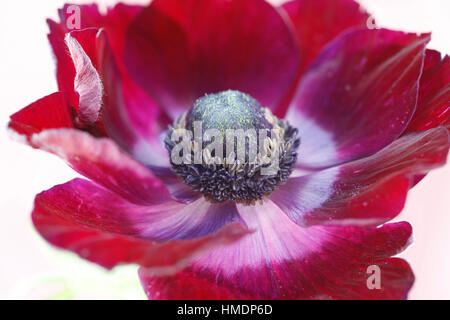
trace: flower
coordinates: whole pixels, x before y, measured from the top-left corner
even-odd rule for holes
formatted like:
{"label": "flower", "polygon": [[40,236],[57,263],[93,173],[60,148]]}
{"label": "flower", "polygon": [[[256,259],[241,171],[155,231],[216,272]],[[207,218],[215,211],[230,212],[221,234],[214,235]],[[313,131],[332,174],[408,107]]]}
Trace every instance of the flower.
{"label": "flower", "polygon": [[[294,0],[276,8],[262,0],[156,0],[146,7],[119,4],[102,14],[95,5],[81,5],[80,30],[68,30],[69,4],[59,11],[61,22],[49,21],[49,40],[56,58],[59,91],[38,100],[10,117],[9,130],[32,146],[56,154],[89,180],[76,179],[36,195],[32,217],[36,230],[49,242],[109,269],[124,262],[140,264],[139,275],[147,296],[153,299],[204,298],[323,299],[405,299],[415,279],[407,262],[394,256],[409,246],[412,230],[408,222],[385,223],[397,216],[403,207],[408,190],[421,180],[427,172],[445,163],[449,148],[449,58],[426,48],[430,34],[419,35],[366,26],[369,16],[352,0]],[[165,147],[174,150],[166,135],[174,129],[190,127],[194,118],[229,129],[245,128],[238,121],[244,114],[255,129],[282,128],[284,135],[267,143],[281,153],[280,161],[286,171],[272,179],[256,180],[246,163],[241,168],[243,176],[220,165],[212,169],[205,165],[175,165]],[[380,269],[381,287],[370,287],[368,270],[375,266]]]}

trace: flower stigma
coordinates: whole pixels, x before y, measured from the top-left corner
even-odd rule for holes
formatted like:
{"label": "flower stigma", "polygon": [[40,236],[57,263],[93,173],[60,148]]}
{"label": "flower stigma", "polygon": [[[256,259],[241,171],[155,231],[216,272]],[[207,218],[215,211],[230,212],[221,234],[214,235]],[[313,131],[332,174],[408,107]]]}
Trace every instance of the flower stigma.
{"label": "flower stigma", "polygon": [[234,90],[229,90],[203,96],[195,102],[191,109],[177,117],[167,131],[165,145],[169,153],[173,172],[187,185],[192,187],[194,191],[202,193],[206,199],[212,202],[232,201],[248,205],[264,200],[279,186],[285,183],[295,167],[300,140],[297,129],[291,126],[288,122],[278,119],[268,108],[264,108],[250,95]]}

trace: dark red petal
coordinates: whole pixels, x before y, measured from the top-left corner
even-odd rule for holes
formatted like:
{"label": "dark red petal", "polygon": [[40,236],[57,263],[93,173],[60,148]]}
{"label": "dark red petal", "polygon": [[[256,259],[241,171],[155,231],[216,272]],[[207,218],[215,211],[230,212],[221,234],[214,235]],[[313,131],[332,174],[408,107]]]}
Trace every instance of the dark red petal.
{"label": "dark red petal", "polygon": [[65,94],[61,92],[57,92],[38,100],[14,114],[10,116],[9,128],[21,135],[25,135],[28,140],[30,139],[32,134],[40,132],[47,129],[60,128],[73,128],[71,111]]}
{"label": "dark red petal", "polygon": [[425,173],[445,163],[450,145],[449,135],[446,129],[441,127],[420,133],[412,133],[402,137],[372,156],[312,174],[292,178],[271,195],[271,199],[297,224],[305,226],[317,224],[340,224],[379,225],[397,216],[403,208],[409,188],[413,185],[415,175]]}
{"label": "dark red petal", "polygon": [[[126,31],[130,23],[143,7],[138,5],[128,5],[121,3],[119,3],[113,7],[108,8],[106,14],[102,15],[99,10],[96,4],[81,5],[77,5],[80,9],[80,29],[91,28],[103,28],[107,33],[111,42],[111,46],[116,57],[121,58],[123,55],[123,47]],[[66,33],[74,30],[69,29],[67,24],[68,20],[72,16],[73,12],[68,12],[69,4],[67,4],[59,10],[60,21],[59,25]]]}
{"label": "dark red petal", "polygon": [[[103,27],[105,29],[111,49],[115,56],[117,65],[121,72],[123,85],[122,87],[123,93],[123,99],[116,103],[123,103],[122,109],[126,110],[127,116],[137,134],[146,140],[152,140],[150,144],[153,149],[160,148],[154,144],[155,135],[161,131],[166,129],[169,123],[167,115],[151,97],[129,77],[124,64],[124,44],[128,28],[132,21],[144,7],[138,5],[132,6],[119,3],[113,8],[108,9],[108,13],[105,17],[105,23]],[[144,152],[147,156],[149,152]]]}
{"label": "dark red petal", "polygon": [[442,60],[439,52],[432,50],[427,50],[424,65],[424,69],[420,81],[419,93],[417,109],[406,131],[406,132],[426,130],[438,126],[445,126],[450,129],[450,56],[445,56]]}
{"label": "dark red petal", "polygon": [[76,221],[82,224],[108,232],[132,236],[149,240],[165,240],[198,238],[215,232],[229,223],[242,221],[234,203],[219,203],[213,204],[202,198],[188,205],[183,204],[169,199],[162,204],[157,203],[153,205],[139,205],[132,203],[113,192],[106,189],[95,183],[81,179],[76,179],[64,184],[56,186],[42,193],[37,198],[42,207],[44,203],[47,209],[60,215]]}
{"label": "dark red petal", "polygon": [[[159,140],[157,123],[160,112],[157,105],[139,88],[133,83],[126,73],[122,72],[124,69],[115,57],[104,29],[88,28],[78,31],[72,31],[66,35],[65,49],[71,53],[72,67],[75,63],[77,71],[71,81],[76,83],[76,87],[71,89],[77,91],[79,98],[77,122],[79,129],[89,129],[98,117],[98,121],[94,126],[105,130],[107,134],[111,137],[123,148],[139,160],[147,164],[168,165],[167,153]],[[104,86],[105,95],[101,94]]]}
{"label": "dark red petal", "polygon": [[298,53],[294,37],[279,12],[269,4],[261,0],[156,0],[148,7],[141,11],[128,30],[125,46],[125,61],[134,79],[173,116],[190,107],[196,99],[205,94],[231,89],[239,90],[250,94],[263,105],[271,108],[275,107],[291,84],[296,72],[298,61]]}
{"label": "dark red petal", "polygon": [[[68,49],[65,43],[65,34],[73,30],[68,29],[66,15],[73,15],[72,11],[68,12],[69,4],[68,4],[63,7],[65,8],[59,10],[59,15],[61,19],[61,23],[57,23],[49,19],[47,21],[50,31],[48,38],[53,50],[56,59],[57,67],[56,72],[59,90],[67,93],[70,98],[70,103],[74,108],[78,108],[78,97],[75,93],[74,86],[74,79],[76,74],[74,65],[71,57],[68,53]],[[96,5],[85,5],[77,6],[80,10],[80,29],[91,27],[99,24],[102,19],[100,14]]]}
{"label": "dark red petal", "polygon": [[[181,220],[187,218],[181,214],[196,209],[195,213],[207,218],[207,213],[198,212],[198,208],[190,209],[183,205],[169,203],[165,206],[140,207],[130,203],[104,188],[84,180],[78,179],[39,194],[36,198],[32,216],[34,225],[40,234],[53,245],[75,252],[83,258],[109,268],[121,263],[136,263],[151,269],[155,272],[171,273],[182,267],[192,258],[209,248],[238,240],[249,232],[242,224],[225,218],[212,221],[213,225],[204,220],[194,218],[189,224],[183,224]],[[166,237],[175,231],[178,225],[180,233],[189,238],[196,237],[190,240],[172,240]],[[225,216],[228,211],[218,209],[216,213]],[[196,226],[199,221],[203,222]],[[154,241],[160,239],[165,241]]]}
{"label": "dark red petal", "polygon": [[170,197],[167,190],[161,181],[157,178],[144,166],[122,151],[113,141],[108,138],[94,138],[89,134],[78,130],[60,129],[44,131],[32,137],[32,143],[37,147],[55,154],[67,161],[70,166],[79,173],[117,193],[132,202],[140,204],[152,204],[166,202]]}
{"label": "dark red petal", "polygon": [[99,32],[99,39],[98,44],[102,53],[99,62],[99,71],[101,75],[105,91],[103,111],[103,119],[106,130],[111,138],[115,140],[122,148],[126,150],[141,162],[148,165],[169,166],[168,155],[158,134],[161,129],[158,125],[160,111],[158,107],[129,77],[126,73],[121,73],[120,68],[110,49],[109,39],[104,31]]}
{"label": "dark red petal", "polygon": [[[258,205],[254,207],[250,206],[240,207],[239,211],[249,227],[258,231],[235,243],[214,249],[194,260],[192,265],[174,276],[156,277],[143,268],[139,269],[141,280],[146,293],[150,299],[404,299],[414,280],[412,272],[408,264],[401,259],[389,258],[404,249],[409,243],[411,232],[411,226],[405,222],[386,225],[380,228],[372,228],[317,226],[308,228],[300,228],[291,221],[275,206],[269,202],[262,207]],[[370,275],[367,270],[370,265],[377,265],[381,270],[381,289],[368,289],[367,280]]]}
{"label": "dark red petal", "polygon": [[103,89],[100,77],[97,71],[98,49],[97,42],[98,30],[93,28],[80,31],[76,31],[66,34],[63,27],[49,20],[48,22],[51,31],[48,37],[55,53],[57,64],[57,76],[59,89],[67,94],[69,98],[69,104],[77,112],[74,116],[74,125],[79,128],[100,136],[105,135],[100,112],[103,94]]}
{"label": "dark red petal", "polygon": [[49,26],[50,32],[47,36],[52,47],[56,62],[56,76],[59,90],[66,93],[69,97],[70,105],[78,110],[78,96],[75,91],[74,88],[75,68],[71,57],[65,43],[65,32],[64,27],[51,20],[46,20]]}
{"label": "dark red petal", "polygon": [[109,8],[107,13],[105,17],[105,24],[102,26],[106,31],[110,40],[112,49],[118,60],[123,64],[124,44],[127,30],[132,21],[143,8],[142,6],[136,5],[129,5],[118,3],[115,7]]}
{"label": "dark red petal", "polygon": [[[95,67],[100,72],[99,68],[106,69],[101,64],[105,50],[110,50],[115,59],[115,63],[120,72],[109,72],[118,78],[116,79],[105,79],[104,75],[101,75],[102,81],[113,82],[122,81],[121,77],[127,77],[124,66],[123,59],[123,46],[126,30],[131,21],[141,9],[141,6],[132,6],[121,4],[117,4],[114,8],[109,8],[105,15],[100,14],[96,5],[84,5],[78,6],[81,11],[81,30],[70,31],[67,22],[72,12],[66,12],[70,5],[65,5],[59,12],[61,22],[57,23],[50,20],[48,21],[50,29],[49,39],[52,45],[57,61],[57,68],[58,84],[61,90],[68,92],[71,97],[71,102],[74,107],[78,109],[78,98],[73,89],[75,71],[71,57],[67,55],[68,49],[64,41],[64,34],[71,31],[72,36],[78,40]],[[134,84],[129,84],[122,90],[126,91],[123,94],[126,106],[132,105],[127,111],[130,115],[131,120],[138,119],[142,122],[146,121],[146,133],[150,130],[152,134],[156,125],[149,115],[154,114],[159,115],[158,106],[148,97],[143,98],[143,94],[139,92],[140,88],[135,88],[128,94],[128,88]],[[98,34],[107,33],[109,41],[107,47],[102,44],[97,43],[97,37],[91,38],[90,42],[81,41],[78,36],[87,33],[87,30],[98,30],[100,27],[102,31]],[[96,125],[100,128],[101,135],[106,135],[103,129],[102,117]],[[140,113],[136,117],[133,113],[136,108],[131,108],[138,104]],[[120,122],[129,122],[128,118],[128,114],[122,114],[126,119]],[[130,96],[131,102],[127,102]],[[127,79],[127,84],[131,81]],[[133,102],[137,99],[137,103]]]}
{"label": "dark red petal", "polygon": [[[293,23],[301,54],[301,62],[298,72],[297,79],[299,80],[310,64],[319,54],[322,49],[337,36],[346,30],[353,27],[366,27],[370,16],[362,9],[358,3],[353,0],[295,0],[283,4],[282,8],[286,11]],[[280,110],[278,115],[282,117],[285,111]]]}
{"label": "dark red petal", "polygon": [[430,38],[428,34],[422,35],[410,34],[382,29],[374,30],[355,30],[347,32],[328,45],[312,65],[301,81],[295,98],[288,111],[287,120],[299,129],[302,140],[298,157],[299,165],[307,167],[327,167],[373,154],[393,141],[405,130],[416,108],[419,77],[421,73],[425,47]]}
{"label": "dark red petal", "polygon": [[[85,5],[76,5],[80,10],[80,29],[83,29],[93,27],[100,27],[102,23],[104,18],[100,12],[97,4],[87,4]],[[71,5],[72,4],[65,4],[62,9],[58,9],[58,14],[61,21],[61,25],[68,31],[72,31],[71,29],[67,29],[71,26],[67,24],[68,20],[73,15],[73,11],[69,10]]]}
{"label": "dark red petal", "polygon": [[360,6],[355,0],[295,0],[285,3],[282,7],[288,14],[294,25],[301,52],[301,61],[300,72],[303,73],[311,62],[318,56],[323,47],[344,31],[353,27],[366,27],[369,16]]}
{"label": "dark red petal", "polygon": [[[102,28],[108,32],[111,43],[115,56],[119,57],[123,57],[123,44],[126,30],[130,22],[142,7],[119,4],[112,8],[108,8],[107,15],[101,15],[96,4],[90,4],[88,5],[76,5],[80,10],[80,29],[93,28],[97,29]],[[69,10],[70,4],[66,4],[59,12],[60,22],[58,23],[51,20],[47,20],[50,30],[48,37],[57,61],[57,75],[59,90],[67,92],[73,91],[73,80],[75,76],[75,70],[70,55],[67,54],[67,48],[64,40],[65,34],[75,30],[69,28],[68,21],[74,12]],[[95,64],[95,53],[91,52],[87,52],[88,55]],[[123,59],[119,59],[120,64]]]}
{"label": "dark red petal", "polygon": [[[96,56],[96,42],[98,30],[94,29],[87,29],[81,32],[72,32],[65,37],[66,44],[75,68],[74,89],[79,98],[78,105],[78,115],[76,119],[81,126],[88,126],[92,125],[98,120],[103,96],[103,86],[99,75],[94,65],[97,60],[92,58]],[[90,56],[87,55],[89,51]]]}

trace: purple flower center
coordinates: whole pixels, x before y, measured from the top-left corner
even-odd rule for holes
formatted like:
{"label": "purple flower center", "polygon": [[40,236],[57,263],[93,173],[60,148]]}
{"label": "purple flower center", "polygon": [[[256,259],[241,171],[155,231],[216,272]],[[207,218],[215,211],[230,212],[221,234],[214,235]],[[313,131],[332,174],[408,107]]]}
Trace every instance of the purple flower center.
{"label": "purple flower center", "polygon": [[165,141],[166,148],[169,152],[173,172],[188,185],[196,191],[204,194],[205,198],[213,202],[232,201],[247,204],[253,204],[258,200],[262,200],[269,195],[281,184],[285,183],[294,168],[297,157],[297,151],[300,141],[297,135],[297,130],[284,121],[274,116],[269,109],[262,107],[253,97],[238,91],[229,90],[213,94],[207,95],[198,99],[190,110],[179,116],[169,128]]}

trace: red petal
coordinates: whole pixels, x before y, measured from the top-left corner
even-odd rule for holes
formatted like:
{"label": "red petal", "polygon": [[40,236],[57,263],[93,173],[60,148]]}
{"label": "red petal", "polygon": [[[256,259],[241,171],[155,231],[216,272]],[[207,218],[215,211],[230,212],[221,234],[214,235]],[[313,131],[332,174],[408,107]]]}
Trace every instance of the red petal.
{"label": "red petal", "polygon": [[416,108],[419,77],[421,73],[425,47],[431,36],[427,34],[421,36],[382,29],[374,30],[354,30],[346,33],[328,45],[304,76],[286,118],[299,130],[302,141],[299,151],[299,164],[308,167],[324,167],[334,165],[370,155],[392,142],[405,130]]}
{"label": "red petal", "polygon": [[65,94],[60,92],[56,92],[38,100],[14,114],[10,118],[9,127],[19,134],[26,135],[27,139],[30,140],[32,134],[40,132],[47,129],[60,128],[73,128],[71,111]]}
{"label": "red petal", "polygon": [[300,48],[301,56],[301,64],[300,69],[302,74],[311,62],[316,58],[324,47],[336,37],[346,30],[353,27],[366,27],[369,16],[360,6],[358,3],[352,0],[296,0],[285,3],[282,7],[288,14],[294,25]]}
{"label": "red petal", "polygon": [[[49,20],[50,31],[49,38],[57,60],[57,71],[58,83],[60,90],[67,92],[71,97],[71,104],[78,109],[78,96],[75,94],[73,85],[75,76],[75,71],[72,60],[67,54],[68,49],[64,41],[65,33],[72,31],[71,33],[79,42],[97,70],[101,67],[101,62],[103,53],[102,50],[111,50],[116,60],[120,73],[111,73],[120,79],[115,79],[112,81],[121,81],[120,78],[126,76],[123,61],[123,46],[126,30],[129,24],[142,7],[119,4],[112,8],[108,8],[106,15],[101,15],[98,10],[97,6],[95,5],[84,5],[78,6],[82,18],[80,28],[85,30],[79,31],[73,31],[68,28],[67,22],[72,12],[66,12],[70,5],[65,5],[59,12],[61,21],[59,24]],[[81,41],[78,35],[82,35],[83,40],[86,38],[83,34],[89,33],[85,28],[102,28],[102,33],[108,33],[109,42],[107,48],[103,47],[97,43],[96,37],[92,38],[90,42]],[[154,109],[158,108],[148,96],[146,100],[140,99],[139,102],[141,109],[148,110],[149,107]],[[146,113],[147,128],[154,129],[151,120]],[[101,118],[97,124],[100,129],[101,135],[107,135],[103,132]],[[130,94],[126,95],[126,99],[135,95],[136,89]],[[102,76],[102,81],[109,81]],[[159,115],[155,110],[151,112]],[[98,131],[93,134],[99,135]]]}
{"label": "red petal", "polygon": [[[73,30],[68,29],[66,15],[73,15],[72,11],[67,11],[70,5],[68,4],[64,6],[64,8],[59,10],[59,15],[61,19],[61,23],[57,23],[49,19],[47,21],[50,31],[48,38],[56,58],[57,67],[56,72],[59,90],[65,92],[69,95],[71,105],[78,110],[78,97],[74,89],[74,81],[76,74],[75,68],[70,54],[68,54],[68,49],[64,40],[65,38],[65,34]],[[80,29],[91,27],[95,25],[100,24],[101,16],[96,5],[84,5],[82,6],[77,6],[80,10]],[[88,55],[91,59],[94,57]]]}
{"label": "red petal", "polygon": [[[295,0],[283,4],[282,8],[286,11],[293,23],[301,54],[301,63],[298,72],[297,79],[300,79],[302,75],[310,64],[319,54],[322,49],[337,36],[346,30],[355,27],[366,27],[368,22],[369,16],[359,5],[358,3],[352,0]],[[284,111],[280,111],[279,116],[284,116]]]}
{"label": "red petal", "polygon": [[[250,228],[256,228],[256,232],[231,245],[217,248],[194,260],[193,265],[173,276],[159,277],[153,276],[142,267],[140,271],[141,281],[147,294],[150,299],[404,299],[414,280],[412,272],[407,263],[400,259],[389,258],[402,250],[408,245],[411,234],[411,226],[407,223],[388,224],[380,228],[336,227],[325,226],[302,228],[294,224],[275,206],[269,202],[262,207],[242,206],[239,211]],[[368,289],[367,282],[370,275],[367,271],[370,265],[377,265],[381,271],[381,289]]]}
{"label": "red petal", "polygon": [[[68,53],[63,50],[69,50],[74,61],[63,65],[60,70],[62,75],[69,75],[72,79],[65,79],[72,85],[71,89],[66,85],[65,90],[76,90],[79,94],[79,102],[77,122],[79,128],[87,130],[97,136],[106,134],[98,134],[98,126],[101,133],[105,129],[108,134],[124,149],[146,164],[168,165],[167,153],[159,141],[157,121],[160,114],[158,107],[142,90],[135,85],[124,71],[121,60],[116,58],[105,31],[94,28],[88,28],[80,31],[72,31],[66,37],[66,43],[59,46],[61,57],[56,60],[64,62]],[[122,6],[117,6],[110,13],[116,17],[104,17],[105,21],[112,22],[124,15],[125,10],[117,10]],[[61,35],[53,33],[50,38],[59,43]],[[115,45],[118,46],[118,38],[113,31],[112,35],[115,40]],[[94,125],[94,129],[89,128],[100,115],[99,121]],[[102,86],[100,78],[104,84],[105,95],[102,97]],[[78,72],[70,72],[70,68],[75,65]],[[50,25],[59,28],[63,27],[50,21]],[[75,81],[76,88],[72,87]],[[99,110],[102,103],[103,109]]]}
{"label": "red petal", "polygon": [[[74,89],[79,97],[78,111],[79,115],[77,119],[80,123],[80,125],[93,125],[98,119],[103,97],[103,89],[99,74],[98,73],[91,60],[85,51],[89,49],[94,51],[96,47],[95,43],[97,38],[97,30],[93,29],[89,29],[82,32],[74,32],[67,35],[65,39],[67,47],[71,56],[75,68]],[[82,39],[83,46],[79,43],[78,39]]]}
{"label": "red petal", "polygon": [[[137,7],[120,4],[113,8],[108,10],[108,14],[104,16],[101,15],[96,4],[88,5],[76,5],[80,10],[80,29],[93,28],[106,28],[110,34],[110,38],[114,40],[114,49],[116,49],[116,54],[121,56],[123,49],[123,40],[125,31],[129,23],[139,10]],[[67,53],[67,47],[64,40],[66,33],[73,31],[72,29],[68,29],[68,19],[72,16],[73,12],[68,10],[71,5],[67,4],[59,10],[60,24],[51,20],[47,20],[50,30],[48,37],[57,61],[57,72],[58,86],[61,91],[68,92],[72,92],[74,88],[75,69],[71,57]],[[96,56],[92,51],[88,50],[87,53],[95,65]],[[77,99],[71,101],[74,106],[77,105]]]}
{"label": "red petal", "polygon": [[48,36],[56,57],[57,65],[57,75],[59,90],[68,94],[70,106],[74,108],[76,112],[74,123],[79,128],[88,131],[97,136],[105,136],[100,111],[102,102],[103,90],[101,80],[97,71],[98,49],[97,41],[98,29],[87,29],[80,31],[73,31],[69,34],[65,34],[64,28],[50,20],[48,20],[51,32]]}
{"label": "red petal", "polygon": [[143,204],[151,204],[165,202],[170,198],[169,194],[162,182],[151,173],[148,169],[125,153],[111,140],[107,138],[94,138],[90,134],[76,130],[58,129],[60,130],[48,130],[36,135],[32,136],[32,143],[42,149],[58,155],[68,162],[68,164],[81,174],[108,188],[132,202]]}
{"label": "red petal", "polygon": [[[143,7],[138,5],[128,5],[120,3],[111,8],[108,8],[105,15],[100,14],[99,10],[96,4],[81,5],[77,5],[80,9],[80,29],[91,28],[103,28],[108,34],[114,54],[117,58],[121,58],[123,54],[123,47],[126,31],[130,23]],[[59,12],[60,21],[59,26],[66,32],[74,31],[67,28],[67,22],[73,13],[67,11],[70,5],[66,4]]]}
{"label": "red petal", "polygon": [[53,50],[56,60],[57,67],[56,68],[56,73],[59,90],[66,93],[69,97],[70,101],[70,105],[74,107],[78,112],[78,96],[75,92],[74,88],[75,68],[71,57],[68,53],[68,50],[64,40],[65,36],[65,31],[63,27],[51,20],[47,20],[51,32],[48,34],[48,38]]}
{"label": "red petal", "polygon": [[425,132],[409,134],[395,141],[387,147],[370,157],[308,175],[292,178],[271,195],[271,199],[297,224],[307,226],[317,224],[340,224],[379,225],[397,216],[403,208],[409,188],[413,185],[415,175],[422,174],[445,164],[450,144],[449,134],[445,128],[436,128]]}
{"label": "red petal", "polygon": [[279,12],[266,2],[259,0],[155,0],[139,14],[129,28],[125,45],[125,60],[134,79],[154,97],[172,116],[190,107],[196,99],[205,94],[231,89],[239,90],[250,94],[265,106],[274,108],[291,84],[296,72],[298,60],[298,53],[294,37]]}
{"label": "red petal", "polygon": [[[81,18],[79,22],[80,22],[80,29],[83,29],[91,27],[99,27],[103,20],[103,16],[101,15],[99,10],[97,4],[89,4],[85,5],[76,5],[80,10],[80,14]],[[58,14],[61,21],[61,25],[68,31],[73,31],[70,29],[66,29],[69,27],[67,23],[68,18],[72,17],[73,11],[68,9],[72,4],[65,4],[62,9],[58,9]]]}
{"label": "red petal", "polygon": [[[183,225],[178,229],[180,233],[187,232],[186,236],[198,234],[195,239],[187,240],[171,240],[164,237],[177,229],[182,221],[185,205],[167,203],[167,206],[141,207],[132,204],[99,186],[85,180],[77,179],[39,194],[36,198],[32,217],[34,225],[40,234],[53,245],[75,252],[83,258],[109,268],[121,263],[136,263],[149,268],[154,272],[167,273],[173,272],[184,266],[190,259],[209,248],[230,243],[239,239],[249,232],[240,222],[230,223],[222,218],[223,225],[217,225],[209,230],[219,230],[215,233],[201,234],[205,226],[196,224],[192,221],[189,226]],[[156,237],[165,241],[155,241]],[[195,227],[203,227],[202,231]],[[197,223],[200,219],[194,219]]]}
{"label": "red petal", "polygon": [[450,129],[450,56],[445,56],[442,60],[439,52],[427,49],[424,64],[424,69],[420,80],[419,95],[417,109],[406,131],[406,132],[426,130],[438,126],[445,126]]}
{"label": "red petal", "polygon": [[111,137],[124,149],[133,155],[138,160],[148,165],[169,166],[168,156],[167,152],[159,138],[159,128],[157,123],[160,115],[160,111],[157,106],[129,77],[126,73],[121,73],[117,61],[114,57],[110,49],[109,39],[104,32],[100,32],[98,44],[102,49],[99,69],[103,82],[105,91],[103,113],[103,119],[106,130]]}
{"label": "red petal", "polygon": [[[116,58],[116,62],[122,74],[122,81],[123,99],[115,103],[125,103],[121,108],[126,111],[127,115],[138,135],[146,140],[152,140],[150,143],[153,150],[158,148],[154,143],[153,139],[161,130],[161,128],[166,129],[169,122],[164,110],[162,110],[152,98],[129,77],[124,64],[124,44],[128,28],[132,21],[143,8],[142,6],[132,6],[119,3],[115,7],[108,10],[103,27],[106,31],[109,42]],[[148,152],[143,152],[148,156]]]}

